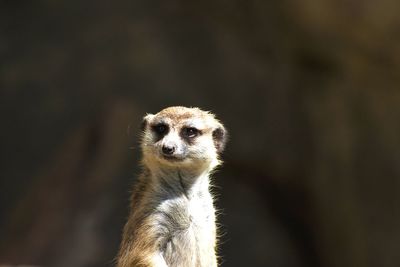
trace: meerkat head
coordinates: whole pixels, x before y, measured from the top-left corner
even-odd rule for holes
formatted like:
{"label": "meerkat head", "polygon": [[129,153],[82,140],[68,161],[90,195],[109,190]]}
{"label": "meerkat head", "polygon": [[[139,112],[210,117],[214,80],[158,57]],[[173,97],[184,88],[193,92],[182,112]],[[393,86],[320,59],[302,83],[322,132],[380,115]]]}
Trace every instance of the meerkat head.
{"label": "meerkat head", "polygon": [[163,168],[173,168],[177,167],[188,168],[212,169],[219,164],[219,154],[223,151],[227,137],[226,131],[223,125],[217,120],[213,114],[203,111],[198,108],[174,107],[169,107],[154,115],[150,113],[144,117],[142,126],[143,132],[142,147],[144,164],[151,168],[157,166]]}

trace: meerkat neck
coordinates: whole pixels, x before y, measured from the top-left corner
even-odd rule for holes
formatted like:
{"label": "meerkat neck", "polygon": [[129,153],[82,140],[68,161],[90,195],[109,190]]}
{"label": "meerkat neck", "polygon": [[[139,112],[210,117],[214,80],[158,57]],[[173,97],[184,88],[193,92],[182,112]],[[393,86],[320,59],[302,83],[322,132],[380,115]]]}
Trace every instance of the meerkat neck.
{"label": "meerkat neck", "polygon": [[155,186],[153,188],[160,190],[168,197],[174,197],[177,195],[182,195],[189,199],[193,198],[195,196],[208,192],[209,188],[209,171],[197,172],[193,172],[193,170],[188,170],[177,168],[172,168],[167,170],[155,170],[151,171],[151,176],[152,182]]}

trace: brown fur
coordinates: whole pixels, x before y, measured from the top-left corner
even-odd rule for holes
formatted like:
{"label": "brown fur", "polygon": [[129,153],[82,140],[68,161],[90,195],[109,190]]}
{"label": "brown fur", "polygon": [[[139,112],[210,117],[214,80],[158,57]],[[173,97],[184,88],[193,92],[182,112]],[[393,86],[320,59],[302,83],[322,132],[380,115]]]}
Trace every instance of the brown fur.
{"label": "brown fur", "polygon": [[[125,226],[117,266],[122,267],[142,266],[147,267],[217,267],[215,213],[213,202],[209,189],[209,173],[220,163],[218,156],[224,146],[226,139],[226,132],[223,126],[211,113],[205,112],[197,108],[170,107],[154,115],[147,115],[144,119],[144,133],[142,142],[144,170],[132,194],[131,212]],[[177,145],[178,161],[163,157],[161,150],[164,141]],[[151,127],[161,122],[169,126],[169,132],[161,138],[157,138]],[[186,127],[196,127],[199,131],[199,136],[188,141],[182,137],[182,130]]]}

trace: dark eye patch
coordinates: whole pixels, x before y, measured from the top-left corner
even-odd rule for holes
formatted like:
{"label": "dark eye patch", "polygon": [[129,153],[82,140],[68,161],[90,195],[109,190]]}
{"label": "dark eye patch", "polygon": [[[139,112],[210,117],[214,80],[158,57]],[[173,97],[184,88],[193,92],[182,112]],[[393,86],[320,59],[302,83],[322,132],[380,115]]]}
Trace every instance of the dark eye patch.
{"label": "dark eye patch", "polygon": [[152,130],[160,137],[161,137],[168,133],[169,129],[168,125],[164,123],[160,123],[156,124],[152,126]]}
{"label": "dark eye patch", "polygon": [[187,138],[193,138],[201,134],[201,131],[196,128],[192,127],[186,127],[182,129],[182,135]]}

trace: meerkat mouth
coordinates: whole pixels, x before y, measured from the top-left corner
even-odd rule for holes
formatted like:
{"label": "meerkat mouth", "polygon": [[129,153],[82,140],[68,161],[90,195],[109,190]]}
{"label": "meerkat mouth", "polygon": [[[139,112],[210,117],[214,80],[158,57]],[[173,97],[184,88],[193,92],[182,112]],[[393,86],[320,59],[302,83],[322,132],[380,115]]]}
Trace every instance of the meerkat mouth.
{"label": "meerkat mouth", "polygon": [[184,157],[180,157],[173,155],[162,155],[162,157],[164,160],[176,162],[180,162],[185,160],[185,158]]}

